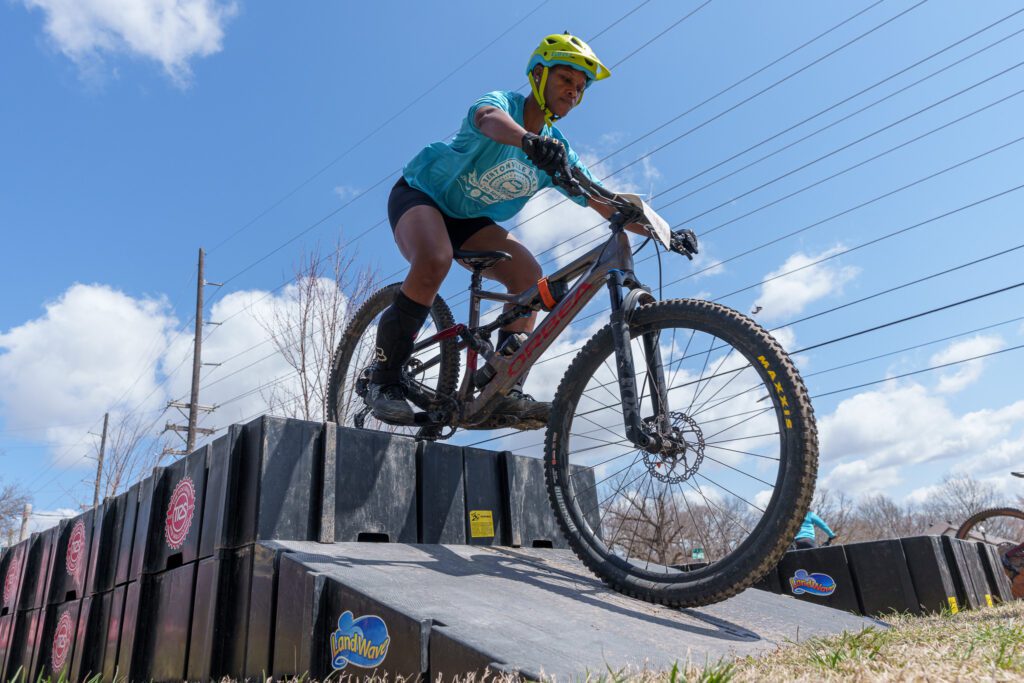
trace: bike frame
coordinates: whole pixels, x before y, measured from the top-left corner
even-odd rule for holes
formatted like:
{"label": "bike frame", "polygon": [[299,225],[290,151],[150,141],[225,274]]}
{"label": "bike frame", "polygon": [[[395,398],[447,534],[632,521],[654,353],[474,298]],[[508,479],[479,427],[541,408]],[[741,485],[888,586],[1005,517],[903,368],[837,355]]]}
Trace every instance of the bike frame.
{"label": "bike frame", "polygon": [[[646,291],[634,275],[631,246],[623,226],[624,218],[618,213],[611,221],[611,238],[546,278],[550,282],[578,280],[514,354],[508,357],[493,352],[488,361],[497,373],[474,398],[473,377],[480,353],[472,347],[481,345],[475,336],[481,331],[489,332],[534,311],[544,310],[538,285],[516,296],[482,290],[482,275],[480,269],[474,270],[470,288],[470,319],[468,325],[456,325],[416,344],[414,352],[455,336],[464,338],[460,348],[467,348],[467,363],[458,394],[463,409],[458,421],[461,427],[484,423],[500,400],[532,367],[539,358],[597,293],[602,282],[607,285],[611,304],[611,320],[626,437],[640,448],[658,447],[659,437],[644,425],[641,419],[627,315],[628,306],[624,304],[623,288]],[[657,334],[643,335],[654,414],[660,416],[661,426],[667,428],[668,401]],[[485,326],[479,326],[480,305],[485,299],[512,305],[497,320]]]}

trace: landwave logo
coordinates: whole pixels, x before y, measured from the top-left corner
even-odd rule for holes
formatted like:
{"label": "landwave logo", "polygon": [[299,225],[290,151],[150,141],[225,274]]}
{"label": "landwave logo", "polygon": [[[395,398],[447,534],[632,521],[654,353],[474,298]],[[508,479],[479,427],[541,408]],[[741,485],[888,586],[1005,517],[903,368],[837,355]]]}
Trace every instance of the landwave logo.
{"label": "landwave logo", "polygon": [[371,614],[354,619],[351,611],[346,611],[338,618],[338,627],[331,637],[332,666],[336,670],[342,670],[349,664],[364,668],[375,668],[385,660],[390,640],[386,623],[379,617]]}
{"label": "landwave logo", "polygon": [[833,593],[836,588],[836,581],[830,576],[823,573],[810,573],[803,569],[798,569],[790,580],[791,592],[796,595],[804,594],[804,593],[817,596],[827,596]]}

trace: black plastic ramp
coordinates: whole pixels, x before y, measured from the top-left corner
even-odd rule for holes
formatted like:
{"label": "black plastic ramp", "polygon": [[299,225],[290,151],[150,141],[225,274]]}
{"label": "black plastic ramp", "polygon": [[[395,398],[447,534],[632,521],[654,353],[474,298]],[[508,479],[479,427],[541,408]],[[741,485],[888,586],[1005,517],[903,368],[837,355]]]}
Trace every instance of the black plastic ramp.
{"label": "black plastic ramp", "polygon": [[[572,677],[626,667],[669,669],[674,663],[701,662],[762,653],[789,641],[859,629],[879,622],[784,596],[751,590],[722,603],[699,609],[671,609],[634,600],[607,589],[567,550],[468,546],[347,543],[267,542],[266,546],[284,551],[277,609],[278,629],[287,624],[313,636],[309,642],[274,649],[274,674],[286,674],[290,664],[301,662],[314,677],[333,671],[331,641],[337,621],[348,611],[355,620],[372,615],[396,622],[387,626],[391,639],[387,655],[376,666],[376,673],[413,674],[411,663],[422,662],[421,672],[432,679],[481,670],[487,666],[534,676]],[[369,673],[349,662],[344,673]],[[291,575],[284,571],[286,564],[297,568]],[[392,672],[392,661],[401,668]]]}

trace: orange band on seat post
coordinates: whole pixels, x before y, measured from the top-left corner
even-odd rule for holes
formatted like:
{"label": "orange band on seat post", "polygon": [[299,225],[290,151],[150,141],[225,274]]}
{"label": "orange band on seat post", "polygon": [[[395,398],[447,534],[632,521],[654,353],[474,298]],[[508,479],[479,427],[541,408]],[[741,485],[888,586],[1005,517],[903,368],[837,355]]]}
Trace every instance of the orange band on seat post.
{"label": "orange band on seat post", "polygon": [[550,311],[557,305],[557,301],[552,294],[549,287],[547,278],[546,277],[539,280],[537,284],[539,293],[543,304]]}

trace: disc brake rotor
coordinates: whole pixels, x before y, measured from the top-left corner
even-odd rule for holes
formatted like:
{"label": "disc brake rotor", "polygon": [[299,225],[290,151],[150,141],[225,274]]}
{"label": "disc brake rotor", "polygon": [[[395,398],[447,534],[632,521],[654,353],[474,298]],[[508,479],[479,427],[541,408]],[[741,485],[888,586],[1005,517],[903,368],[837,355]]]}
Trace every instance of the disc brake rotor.
{"label": "disc brake rotor", "polygon": [[644,419],[644,423],[653,431],[657,431],[670,442],[677,446],[662,453],[643,452],[643,461],[651,475],[664,483],[675,484],[688,480],[696,474],[704,458],[705,443],[702,431],[694,419],[680,412],[670,412],[668,416],[670,423],[670,431],[666,434],[659,429],[660,417],[652,416]]}

